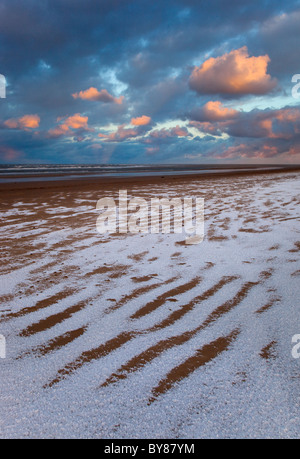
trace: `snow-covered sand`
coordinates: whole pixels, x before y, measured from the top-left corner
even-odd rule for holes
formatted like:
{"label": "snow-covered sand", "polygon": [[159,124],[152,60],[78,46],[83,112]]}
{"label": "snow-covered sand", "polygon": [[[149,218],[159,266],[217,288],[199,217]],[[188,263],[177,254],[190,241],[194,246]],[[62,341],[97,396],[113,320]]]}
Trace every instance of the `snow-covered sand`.
{"label": "snow-covered sand", "polygon": [[205,241],[198,245],[184,245],[185,234],[99,235],[96,230],[96,201],[103,196],[118,197],[118,190],[68,188],[36,193],[2,196],[1,217],[0,333],[7,339],[7,358],[0,361],[0,438],[268,438],[298,438],[300,429],[299,406],[300,361],[292,358],[292,336],[300,333],[299,299],[300,201],[300,173],[294,172],[178,181],[127,187],[129,196],[154,197],[205,197]]}

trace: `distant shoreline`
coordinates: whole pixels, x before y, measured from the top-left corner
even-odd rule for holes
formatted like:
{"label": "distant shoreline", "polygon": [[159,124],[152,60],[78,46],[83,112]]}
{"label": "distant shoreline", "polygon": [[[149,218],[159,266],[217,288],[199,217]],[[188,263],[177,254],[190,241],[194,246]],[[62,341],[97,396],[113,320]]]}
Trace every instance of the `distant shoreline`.
{"label": "distant shoreline", "polygon": [[[74,179],[65,174],[59,174],[48,176],[41,176],[37,174],[29,176],[25,174],[21,174],[16,177],[10,176],[10,179],[4,183],[0,183],[0,192],[7,192],[21,190],[61,189],[68,188],[81,187],[102,188],[102,186],[109,187],[124,186],[156,184],[161,184],[163,180],[165,183],[177,181],[181,183],[185,181],[196,180],[207,180],[213,178],[224,178],[234,176],[243,176],[268,174],[291,173],[300,171],[300,165],[286,165],[282,166],[278,165],[268,167],[265,165],[260,167],[258,166],[251,166],[232,169],[218,170],[186,171],[177,171],[173,173],[165,170],[159,171],[154,175],[143,173],[127,175],[123,174],[96,176],[89,174],[82,174]],[[26,178],[26,181],[17,181],[17,179]],[[35,178],[31,182],[30,178]],[[37,179],[41,177],[41,181]]]}

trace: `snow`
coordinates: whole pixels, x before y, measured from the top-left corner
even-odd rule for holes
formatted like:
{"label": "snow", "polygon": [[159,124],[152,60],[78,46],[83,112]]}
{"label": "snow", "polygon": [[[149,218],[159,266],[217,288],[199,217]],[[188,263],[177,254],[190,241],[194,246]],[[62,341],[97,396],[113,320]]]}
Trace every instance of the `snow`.
{"label": "snow", "polygon": [[[166,191],[163,185],[135,187],[127,194],[148,199],[155,197],[205,197],[205,241],[198,245],[182,245],[185,234],[99,235],[96,230],[96,202],[102,195],[77,190],[69,194],[69,202],[56,192],[57,209],[43,197],[43,207],[47,210],[40,222],[39,205],[25,199],[1,214],[1,238],[5,253],[5,262],[1,269],[0,295],[1,300],[0,333],[7,339],[7,358],[0,361],[1,438],[299,438],[299,392],[300,361],[292,358],[292,336],[300,333],[299,308],[299,254],[296,243],[300,241],[299,219],[300,181],[297,173],[189,181],[183,185],[172,183]],[[226,351],[174,384],[150,403],[154,388],[176,367],[217,338],[229,335],[235,329],[240,333]],[[252,287],[229,308],[181,344],[172,346],[113,384],[101,385],[132,359],[163,340],[192,331],[201,326],[220,306],[230,303],[250,281]],[[131,338],[103,355],[85,362],[52,385],[62,370],[82,356],[127,332],[132,332]],[[226,275],[234,278],[186,311],[180,319],[163,328],[153,328],[218,284]],[[79,337],[45,355],[37,351],[65,333],[87,327]],[[133,313],[165,293],[166,300],[151,312],[135,320]],[[24,336],[21,332],[51,316],[57,320],[46,322],[41,331]],[[198,277],[202,279],[189,289],[169,297],[168,292]],[[56,296],[54,302],[22,315],[21,311]],[[19,256],[11,256],[16,243],[30,237]],[[263,358],[260,353],[271,343],[275,343],[269,358]],[[273,304],[262,313],[256,312],[273,300]],[[138,282],[134,279],[150,275],[150,280]],[[31,221],[23,220],[28,207]],[[69,308],[80,305],[68,314]],[[67,315],[58,320],[62,311]],[[58,297],[64,291],[68,296]]]}

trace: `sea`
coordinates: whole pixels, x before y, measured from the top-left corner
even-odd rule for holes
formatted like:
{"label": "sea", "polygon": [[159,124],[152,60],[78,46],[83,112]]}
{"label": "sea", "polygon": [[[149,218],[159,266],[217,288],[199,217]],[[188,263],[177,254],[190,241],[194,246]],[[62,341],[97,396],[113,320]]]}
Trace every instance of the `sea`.
{"label": "sea", "polygon": [[174,164],[128,165],[121,164],[115,165],[100,164],[90,165],[81,164],[65,165],[58,164],[44,165],[46,164],[38,165],[27,164],[17,165],[9,165],[0,165],[0,183],[19,182],[48,181],[67,180],[89,178],[114,177],[131,177],[177,175],[199,174],[220,173],[238,171],[265,170],[282,169],[284,166],[280,165],[234,165],[230,164],[224,165],[217,164],[193,165]]}

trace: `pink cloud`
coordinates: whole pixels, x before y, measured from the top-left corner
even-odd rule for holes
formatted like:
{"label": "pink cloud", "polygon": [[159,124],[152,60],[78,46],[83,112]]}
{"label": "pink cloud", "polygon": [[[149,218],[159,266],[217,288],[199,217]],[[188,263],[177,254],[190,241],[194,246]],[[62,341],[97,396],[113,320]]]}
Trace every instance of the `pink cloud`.
{"label": "pink cloud", "polygon": [[276,87],[277,81],[267,74],[267,69],[270,59],[268,55],[250,57],[246,46],[230,52],[216,58],[210,58],[204,62],[201,66],[194,68],[189,81],[190,88],[199,93],[212,94],[230,94],[234,95],[253,94],[264,94],[269,92]]}
{"label": "pink cloud", "polygon": [[220,101],[208,101],[204,106],[199,109],[196,109],[192,114],[196,120],[201,121],[222,121],[235,118],[237,117],[239,113],[237,110],[224,107]]}
{"label": "pink cloud", "polygon": [[189,132],[188,131],[185,127],[181,127],[177,125],[177,126],[171,129],[170,132],[172,136],[183,137],[189,136]]}
{"label": "pink cloud", "polygon": [[150,147],[146,148],[146,153],[149,155],[153,155],[159,152],[160,148],[158,147]]}
{"label": "pink cloud", "polygon": [[23,117],[15,119],[10,119],[4,122],[4,125],[10,129],[20,129],[24,130],[35,129],[39,127],[40,121],[40,117],[37,115],[24,115]]}
{"label": "pink cloud", "polygon": [[296,145],[294,146],[289,148],[288,153],[287,151],[287,155],[292,156],[292,157],[295,156],[300,155],[300,145]]}
{"label": "pink cloud", "polygon": [[119,141],[120,142],[125,141],[131,138],[135,138],[135,137],[139,136],[139,131],[136,129],[130,129],[132,128],[125,129],[125,125],[122,125],[118,127],[117,131],[114,132],[110,134],[103,134],[101,133],[97,135],[101,138],[102,138],[106,141],[111,142],[115,142]]}
{"label": "pink cloud", "polygon": [[[55,128],[50,130],[49,131],[48,133],[50,137],[59,137],[63,135],[72,135],[74,130],[90,131],[92,129],[89,129],[88,124],[88,118],[87,116],[83,116],[78,113],[74,115],[67,118],[59,125]],[[62,119],[58,117],[57,122],[62,121]]]}
{"label": "pink cloud", "polygon": [[8,147],[2,145],[1,147],[0,145],[0,158],[6,161],[14,161],[18,159],[22,156],[22,153],[12,148]]}
{"label": "pink cloud", "polygon": [[99,150],[101,150],[103,148],[101,144],[97,143],[98,144],[93,144],[89,147],[96,151]]}
{"label": "pink cloud", "polygon": [[137,126],[143,126],[147,125],[151,123],[151,117],[143,115],[143,116],[135,118],[132,118],[131,123],[132,125]]}
{"label": "pink cloud", "polygon": [[176,127],[168,129],[165,128],[158,130],[151,131],[149,135],[153,138],[156,139],[163,139],[175,137],[185,137],[190,135],[188,131],[185,127],[181,127],[177,125]]}
{"label": "pink cloud", "polygon": [[279,110],[276,113],[276,119],[282,122],[288,122],[295,123],[300,121],[300,110],[297,108],[287,108]]}
{"label": "pink cloud", "polygon": [[218,122],[212,123],[214,122],[208,122],[190,121],[189,126],[195,128],[199,130],[199,132],[206,133],[212,135],[218,136],[222,135],[223,132],[226,132],[227,127],[230,125],[230,121],[222,122]]}
{"label": "pink cloud", "polygon": [[100,101],[106,103],[111,103],[122,104],[124,99],[124,95],[118,98],[113,97],[106,89],[102,89],[101,91],[94,87],[90,87],[89,89],[72,94],[73,99],[78,99],[94,101]]}
{"label": "pink cloud", "polygon": [[239,144],[241,145],[232,146],[224,150],[223,153],[213,155],[218,159],[231,159],[244,158],[261,159],[272,158],[276,156],[280,153],[277,147],[273,145],[274,146],[268,145],[253,145]]}

